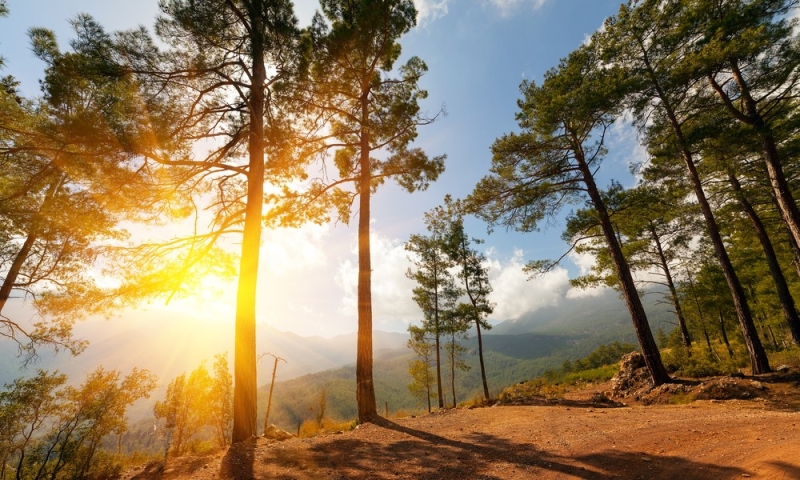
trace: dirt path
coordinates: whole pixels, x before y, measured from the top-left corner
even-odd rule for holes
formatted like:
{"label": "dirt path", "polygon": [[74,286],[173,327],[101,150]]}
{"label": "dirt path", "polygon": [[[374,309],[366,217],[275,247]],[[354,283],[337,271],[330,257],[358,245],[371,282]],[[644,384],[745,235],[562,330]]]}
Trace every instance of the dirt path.
{"label": "dirt path", "polygon": [[726,479],[731,478],[800,479],[800,412],[793,408],[777,410],[761,401],[700,401],[685,405],[634,406],[619,408],[602,408],[578,406],[498,406],[486,408],[452,410],[425,416],[367,424],[351,432],[276,443],[260,438],[239,444],[227,452],[200,457],[171,460],[164,471],[134,472],[137,479],[420,479],[608,479]]}

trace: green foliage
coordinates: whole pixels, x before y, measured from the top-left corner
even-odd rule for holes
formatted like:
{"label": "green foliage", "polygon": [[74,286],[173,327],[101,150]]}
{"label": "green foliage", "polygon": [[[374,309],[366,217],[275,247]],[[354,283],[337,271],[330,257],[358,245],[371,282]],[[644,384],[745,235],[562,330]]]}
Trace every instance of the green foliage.
{"label": "green foliage", "polygon": [[[669,338],[663,356],[668,369],[678,376],[696,378],[720,375],[729,375],[747,366],[749,362],[746,349],[737,342],[732,344],[734,355],[730,356],[726,353],[716,355],[697,345],[690,350],[686,348],[681,344],[678,336],[673,333]],[[718,351],[722,351],[725,347],[714,342],[711,347]]]}
{"label": "green foliage", "polygon": [[611,378],[618,371],[618,364],[622,356],[637,349],[634,344],[622,343],[616,341],[610,344],[599,346],[586,357],[572,361],[566,360],[559,369],[553,368],[544,371],[542,378],[549,384],[566,384],[592,382],[602,382]]}
{"label": "green foliage", "polygon": [[110,270],[119,265],[108,254],[110,243],[117,243],[128,234],[118,224],[124,220],[136,220],[153,212],[152,195],[159,190],[150,171],[141,168],[141,161],[131,144],[142,140],[141,124],[149,122],[134,100],[135,85],[126,78],[100,75],[95,57],[77,47],[86,41],[107,42],[107,36],[87,17],[79,17],[73,24],[77,37],[74,52],[61,52],[52,31],[39,28],[29,30],[33,53],[45,63],[45,76],[41,83],[43,96],[34,100],[21,99],[13,76],[4,78],[0,94],[3,132],[0,153],[4,160],[0,166],[0,225],[0,262],[6,274],[0,287],[0,311],[12,295],[29,297],[44,320],[29,329],[3,317],[0,326],[3,335],[19,342],[31,359],[40,345],[50,345],[77,353],[85,345],[71,338],[71,328],[76,318],[105,312],[129,299],[124,293],[99,285],[94,274],[99,258]]}
{"label": "green foliage", "polygon": [[213,367],[213,374],[211,387],[209,393],[209,414],[214,431],[215,442],[218,447],[225,447],[231,443],[231,433],[233,418],[233,383],[227,359],[227,353],[216,355]]}
{"label": "green foliage", "polygon": [[586,369],[569,373],[561,377],[560,383],[568,384],[583,383],[601,383],[609,380],[619,371],[618,364],[605,365],[598,367]]}
{"label": "green foliage", "polygon": [[427,406],[427,411],[431,412],[431,399],[437,399],[439,395],[432,390],[435,383],[435,374],[433,370],[435,344],[426,336],[427,332],[424,328],[411,325],[409,331],[411,337],[408,341],[408,347],[419,357],[408,362],[409,373],[413,382],[407,386],[411,395],[418,399],[422,404]]}
{"label": "green foliage", "polygon": [[65,386],[66,376],[41,370],[33,378],[16,380],[0,394],[0,428],[3,434],[0,446],[0,478],[9,478],[13,473],[18,479],[51,478],[100,478],[120,471],[119,458],[101,448],[103,439],[111,435],[122,436],[127,429],[126,411],[135,401],[147,396],[155,386],[155,380],[149,372],[134,369],[130,374],[121,379],[119,371],[109,371],[99,368],[87,375],[86,381],[79,387]]}
{"label": "green foliage", "polygon": [[165,453],[170,451],[176,456],[182,456],[192,444],[203,440],[197,437],[202,427],[211,426],[213,430],[213,439],[217,446],[222,447],[230,444],[233,408],[232,403],[232,378],[228,368],[226,353],[215,356],[214,377],[209,374],[204,362],[188,375],[182,373],[168,384],[165,400],[156,402],[154,409],[155,418],[162,420],[166,434]]}

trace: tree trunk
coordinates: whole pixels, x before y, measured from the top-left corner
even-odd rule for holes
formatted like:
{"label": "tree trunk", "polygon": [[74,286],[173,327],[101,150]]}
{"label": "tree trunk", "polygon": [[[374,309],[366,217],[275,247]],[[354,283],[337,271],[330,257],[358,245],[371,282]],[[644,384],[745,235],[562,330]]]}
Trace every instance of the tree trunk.
{"label": "tree trunk", "polygon": [[[706,221],[707,231],[719,261],[721,269],[728,285],[730,292],[750,358],[751,368],[753,374],[767,373],[771,370],[767,356],[760,341],[753,321],[751,312],[741,284],[728,255],[716,221],[705,193],[690,151],[682,146],[682,152],[689,176],[694,188],[694,192]],[[680,133],[680,143],[684,144],[682,133]],[[675,128],[680,132],[680,126],[676,123]]]}
{"label": "tree trunk", "polygon": [[[456,359],[456,346],[455,333],[452,333],[451,336],[450,354],[451,376],[451,387],[453,398],[453,408],[456,408],[457,404],[455,384],[455,373],[456,367],[455,363]],[[452,328],[455,330],[455,327]]]}
{"label": "tree trunk", "polygon": [[[34,224],[29,230],[26,238],[16,255],[0,287],[0,313],[1,313],[10,297],[19,275],[23,266],[27,260],[33,246],[39,237],[39,228]],[[49,185],[43,201],[39,208],[39,213],[46,213],[51,208],[53,200],[67,177],[62,174]]]}
{"label": "tree trunk", "polygon": [[442,397],[442,365],[441,344],[439,340],[441,333],[439,326],[439,272],[438,261],[436,261],[433,266],[434,269],[433,276],[437,279],[433,287],[433,298],[434,303],[433,318],[434,325],[433,328],[433,334],[436,339],[436,392],[439,396],[439,408],[444,408],[444,400]]}
{"label": "tree trunk", "polygon": [[[654,339],[642,304],[634,283],[630,270],[619,243],[605,205],[599,192],[590,169],[582,155],[580,147],[574,149],[588,194],[593,204],[598,216],[620,284],[647,367],[655,387],[668,382],[670,378],[663,364],[658,347]],[[573,139],[574,146],[581,145],[578,141]]]}
{"label": "tree trunk", "polygon": [[[741,98],[745,107],[746,115],[740,119],[754,128],[761,141],[766,166],[772,189],[778,204],[781,215],[796,243],[800,245],[800,212],[790,189],[780,161],[773,133],[758,110],[757,104],[750,92],[750,87],[745,80],[736,61],[730,61],[732,75],[736,82],[741,93]],[[725,95],[724,91],[715,87],[715,89],[720,96]],[[712,85],[716,83],[712,78]]]}
{"label": "tree trunk", "polygon": [[650,80],[660,101],[660,106],[666,115],[675,136],[687,170],[688,177],[706,222],[707,231],[729,288],[740,325],[749,354],[753,374],[768,373],[770,369],[768,358],[758,337],[744,292],[727,253],[714,216],[705,194],[691,151],[669,97],[665,93],[645,51],[645,63]]}
{"label": "tree trunk", "polygon": [[431,379],[429,376],[430,368],[427,360],[425,364],[426,366],[426,374],[425,378],[426,380],[426,389],[427,397],[426,395],[428,413],[431,413],[431,398],[430,400],[431,393],[431,389],[430,387],[431,383]]}
{"label": "tree trunk", "polygon": [[436,314],[435,340],[436,356],[436,369],[437,383],[438,405],[440,409],[444,408],[444,403],[442,383],[441,372],[441,357],[440,353],[441,348],[440,339],[440,332],[438,316],[438,311]]}
{"label": "tree trunk", "polygon": [[715,217],[707,199],[691,152],[688,147],[680,124],[672,108],[661,95],[662,105],[666,113],[677,139],[690,181],[706,222],[707,231],[730,292],[750,358],[751,368],[753,374],[767,373],[771,370],[767,356],[759,339],[743,289],[725,248]]}
{"label": "tree trunk", "polygon": [[358,248],[359,271],[358,276],[358,327],[356,377],[356,394],[359,422],[363,424],[377,418],[377,410],[373,379],[373,357],[371,277],[370,213],[371,171],[369,133],[367,129],[369,118],[369,91],[365,90],[361,98],[362,122],[360,153],[360,177],[358,189],[359,199]]}
{"label": "tree trunk", "polygon": [[724,319],[722,315],[721,311],[718,311],[718,315],[721,333],[723,341],[731,358],[734,357],[734,353],[729,342],[725,325]]}
{"label": "tree trunk", "polygon": [[[799,279],[800,277],[800,247],[794,240],[790,232],[788,232],[788,225],[787,227],[788,237],[791,248],[792,248],[793,256],[792,264]],[[777,200],[773,197],[773,201],[775,201],[777,206]]]}
{"label": "tree trunk", "polygon": [[251,22],[251,44],[253,64],[253,76],[248,105],[250,120],[248,144],[249,166],[247,177],[247,196],[237,292],[235,332],[233,422],[232,443],[241,442],[257,434],[257,382],[256,359],[256,293],[260,252],[263,203],[264,161],[264,123],[265,103],[264,86],[266,79],[266,71],[263,59],[264,55],[263,21],[257,12],[250,12]]}
{"label": "tree trunk", "polygon": [[707,329],[704,322],[702,326],[702,330],[706,341],[707,349],[709,354],[713,354],[717,359],[718,360],[720,360],[719,356],[715,350],[713,348],[711,344],[710,337]]}
{"label": "tree trunk", "polygon": [[25,241],[16,255],[0,287],[0,313],[3,310],[10,296],[23,265],[27,259],[34,244],[39,236],[34,232],[30,231]]}
{"label": "tree trunk", "polygon": [[767,328],[771,338],[773,344],[776,349],[778,349],[779,345],[776,339],[773,329],[772,329],[771,325],[767,324]]}
{"label": "tree trunk", "polygon": [[[278,357],[274,357],[274,364],[268,397],[268,401],[266,409],[264,424],[264,434],[266,435],[268,428],[269,424],[268,422],[270,414],[271,407],[271,403],[276,375],[278,363]],[[224,446],[224,440],[222,444]]]}
{"label": "tree trunk", "polygon": [[800,322],[793,298],[782,270],[768,233],[763,223],[755,210],[743,193],[740,183],[732,171],[728,171],[729,182],[743,211],[749,218],[764,251],[772,278],[775,284],[776,290],[785,319],[789,326],[794,344],[800,344]]}
{"label": "tree trunk", "polygon": [[[467,274],[467,253],[466,236],[462,234],[461,249],[461,255],[463,262],[462,266],[464,274],[463,275],[465,289],[472,305],[475,316],[476,330],[478,345],[479,361],[484,397],[487,402],[491,401],[486,377],[482,343],[481,320],[481,314],[478,309],[477,301],[471,290]],[[483,292],[480,279],[478,281],[478,292]]]}
{"label": "tree trunk", "polygon": [[478,343],[479,355],[479,361],[480,365],[482,382],[485,400],[488,402],[492,399],[491,398],[488,387],[485,370],[483,354],[481,329],[479,320],[476,320],[476,330]]}
{"label": "tree trunk", "polygon": [[682,339],[684,345],[687,349],[689,355],[691,356],[691,351],[692,343],[684,315],[683,314],[678,295],[660,239],[654,225],[650,224],[649,229],[656,246],[662,270],[663,270],[678,321]]}

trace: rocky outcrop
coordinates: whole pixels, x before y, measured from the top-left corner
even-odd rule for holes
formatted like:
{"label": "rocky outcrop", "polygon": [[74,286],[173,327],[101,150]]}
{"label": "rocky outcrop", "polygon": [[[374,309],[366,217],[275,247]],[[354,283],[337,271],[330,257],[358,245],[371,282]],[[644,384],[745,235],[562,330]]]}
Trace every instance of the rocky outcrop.
{"label": "rocky outcrop", "polygon": [[295,435],[278,428],[273,424],[271,424],[264,433],[264,437],[268,439],[280,441],[284,441],[295,437]]}
{"label": "rocky outcrop", "polygon": [[653,384],[646,366],[644,358],[641,353],[635,351],[623,356],[621,360],[620,369],[611,380],[611,393],[613,397],[627,398],[631,397],[638,400],[652,389]]}

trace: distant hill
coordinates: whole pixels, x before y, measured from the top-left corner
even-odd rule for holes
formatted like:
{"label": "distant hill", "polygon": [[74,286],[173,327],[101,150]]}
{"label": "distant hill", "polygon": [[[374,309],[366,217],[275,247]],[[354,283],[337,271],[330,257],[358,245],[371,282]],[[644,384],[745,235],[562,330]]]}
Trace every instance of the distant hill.
{"label": "distant hill", "polygon": [[[540,309],[517,320],[499,323],[483,336],[487,379],[492,394],[496,395],[506,386],[536,377],[549,368],[558,368],[566,361],[585,357],[598,346],[616,341],[636,343],[636,339],[625,304],[614,291],[609,290],[596,297],[583,297],[564,301],[563,306]],[[314,417],[320,393],[325,389],[327,400],[327,414],[340,419],[354,418],[357,414],[355,399],[355,365],[349,365],[336,369],[307,375],[286,381],[276,382],[270,421],[289,429],[296,428],[300,421]],[[406,387],[411,381],[408,371],[408,361],[415,357],[406,347],[393,351],[387,350],[375,356],[374,376],[379,413],[383,412],[387,402],[391,413],[398,410],[417,411],[423,407],[410,394]],[[468,349],[465,358],[471,370],[456,373],[456,393],[458,402],[480,397],[482,389],[478,359],[477,340],[474,336],[461,343]],[[673,329],[674,315],[657,294],[645,295],[645,307],[653,330],[660,328],[667,330]],[[269,384],[260,388],[260,418],[264,415]],[[445,398],[449,404],[451,400],[448,372],[445,367],[442,372]]]}
{"label": "distant hill", "polygon": [[[229,363],[233,363],[233,324],[229,322],[172,318],[164,318],[153,312],[145,311],[136,321],[106,320],[91,320],[75,324],[75,337],[90,340],[89,346],[80,356],[72,357],[65,353],[55,354],[44,348],[38,362],[21,371],[16,343],[6,340],[0,341],[0,384],[7,383],[17,377],[30,375],[38,368],[63,371],[75,382],[81,382],[85,374],[101,365],[126,372],[134,367],[145,368],[158,375],[160,383],[165,384],[177,375],[196,368],[204,359],[211,363],[215,354],[228,352]],[[257,351],[261,353],[269,352],[288,360],[281,363],[278,370],[278,379],[286,380],[310,373],[336,368],[355,361],[356,334],[352,333],[331,338],[301,336],[260,324],[257,329]],[[375,331],[373,339],[375,352],[405,348],[407,334]],[[258,371],[258,384],[271,382],[272,357],[261,360]]]}
{"label": "distant hill", "polygon": [[[166,318],[153,311],[143,311],[137,321],[92,320],[76,324],[76,336],[92,341],[86,351],[77,357],[44,353],[39,363],[20,372],[15,343],[5,340],[0,342],[0,382],[6,383],[17,377],[32,374],[36,368],[57,369],[69,375],[72,382],[81,383],[85,374],[100,365],[129,372],[134,366],[149,369],[158,376],[161,389],[131,416],[150,415],[153,400],[162,398],[165,385],[175,376],[193,369],[203,360],[212,361],[215,354],[229,351],[229,363],[233,361],[233,326],[230,322]],[[508,385],[538,376],[546,369],[560,366],[565,361],[584,357],[598,346],[615,341],[635,343],[635,337],[625,305],[615,292],[608,290],[597,296],[562,300],[561,305],[539,309],[513,321],[500,322],[483,336],[489,388],[495,394]],[[275,423],[291,429],[302,419],[312,418],[321,390],[326,390],[328,414],[344,419],[355,417],[355,375],[356,333],[341,335],[333,338],[304,337],[259,324],[257,343],[259,352],[269,352],[288,360],[279,364],[271,417]],[[408,361],[414,357],[406,347],[408,334],[374,331],[375,383],[379,410],[383,411],[387,402],[390,410],[418,410],[420,405],[408,392]],[[468,350],[465,358],[471,370],[457,373],[457,400],[462,401],[479,396],[481,391],[476,338],[463,341]],[[657,294],[645,296],[645,306],[654,331],[658,328],[671,329],[674,316]],[[268,356],[259,363],[260,406],[263,419],[273,360]],[[446,392],[445,397],[450,402],[451,394]]]}
{"label": "distant hill", "polygon": [[[605,289],[597,296],[562,299],[558,305],[544,307],[528,313],[515,320],[504,321],[494,326],[490,333],[512,335],[522,333],[549,333],[605,336],[614,340],[634,341],[632,323],[624,301],[615,290]],[[656,331],[659,327],[669,331],[676,325],[672,307],[663,302],[663,296],[660,291],[654,290],[644,295],[643,302],[652,330]],[[630,338],[620,338],[619,335],[628,335]],[[596,328],[602,325],[602,329]]]}

